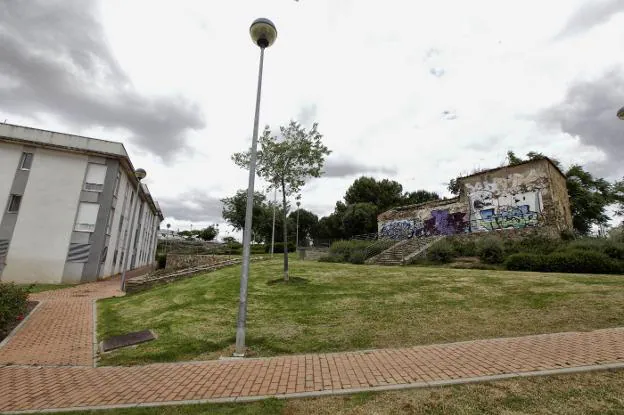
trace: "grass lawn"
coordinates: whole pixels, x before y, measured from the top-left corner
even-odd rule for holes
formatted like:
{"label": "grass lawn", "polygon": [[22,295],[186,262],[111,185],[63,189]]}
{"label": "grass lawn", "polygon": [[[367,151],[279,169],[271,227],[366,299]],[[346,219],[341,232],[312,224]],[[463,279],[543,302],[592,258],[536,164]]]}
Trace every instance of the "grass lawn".
{"label": "grass lawn", "polygon": [[[624,278],[620,276],[553,274],[414,267],[391,267],[292,261],[291,275],[306,279],[307,283],[266,284],[280,277],[282,264],[279,259],[252,263],[249,286],[247,343],[254,354],[261,356],[297,353],[339,351],[392,347],[575,330],[590,330],[624,325]],[[125,297],[98,301],[98,338],[151,328],[159,335],[154,341],[103,355],[99,365],[127,365],[169,361],[214,359],[233,351],[238,302],[240,267],[231,267]]]}
{"label": "grass lawn", "polygon": [[28,288],[30,293],[37,293],[45,291],[55,290],[59,289],[68,288],[73,286],[73,284],[19,284],[17,285],[23,288]]}
{"label": "grass lawn", "polygon": [[120,409],[86,412],[68,412],[67,415],[82,415],[88,413],[106,415],[183,415],[216,414],[356,414],[466,414],[570,414],[620,414],[624,412],[624,371],[615,371],[519,379],[480,384],[376,393],[362,393],[353,395],[291,400],[279,400],[275,399],[245,404],[210,404],[145,408]]}

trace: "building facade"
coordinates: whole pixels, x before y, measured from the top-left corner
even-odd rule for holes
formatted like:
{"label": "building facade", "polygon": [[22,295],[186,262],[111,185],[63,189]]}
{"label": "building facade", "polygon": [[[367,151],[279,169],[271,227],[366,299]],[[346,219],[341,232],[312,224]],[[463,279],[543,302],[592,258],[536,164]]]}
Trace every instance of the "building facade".
{"label": "building facade", "polygon": [[[134,168],[122,143],[114,142],[8,124],[0,124],[0,205],[3,209],[0,221],[0,280],[21,283],[74,283],[91,281],[123,272],[124,257],[128,251],[128,270],[153,264],[162,212],[144,184],[140,184],[138,193]],[[133,216],[135,224],[131,226]]]}
{"label": "building facade", "polygon": [[553,162],[546,158],[524,162],[517,165],[488,170],[458,179],[460,190],[459,197],[392,209],[383,213],[378,216],[378,230],[380,237],[398,239],[415,236],[448,235],[483,232],[502,231],[510,229],[541,228],[550,233],[557,234],[564,230],[572,228],[572,219],[565,177]]}

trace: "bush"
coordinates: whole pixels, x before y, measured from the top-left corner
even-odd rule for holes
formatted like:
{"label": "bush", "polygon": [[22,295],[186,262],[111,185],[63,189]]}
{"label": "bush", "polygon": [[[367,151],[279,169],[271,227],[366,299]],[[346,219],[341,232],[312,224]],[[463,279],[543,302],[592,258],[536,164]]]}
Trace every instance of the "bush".
{"label": "bush", "polygon": [[353,264],[364,264],[366,259],[366,256],[365,251],[361,250],[362,251],[352,251],[348,260],[348,262],[352,263]]}
{"label": "bush", "polygon": [[427,252],[427,259],[433,262],[440,263],[448,263],[456,256],[455,251],[452,244],[445,240],[441,240],[437,243],[436,243],[429,248]]}
{"label": "bush", "polygon": [[513,270],[572,273],[591,273],[614,274],[620,273],[624,271],[623,263],[612,259],[603,253],[587,250],[577,250],[572,250],[556,252],[548,255],[532,254],[516,254],[512,255],[507,259],[506,264],[507,269]]}
{"label": "bush", "polygon": [[478,255],[482,262],[489,264],[495,264],[502,263],[505,257],[504,252],[503,243],[499,239],[491,238],[487,238],[480,240],[477,246],[477,251]]}
{"label": "bush", "polygon": [[624,243],[620,243],[608,241],[605,245],[603,249],[604,253],[613,259],[620,260],[624,260]]}
{"label": "bush", "polygon": [[27,306],[28,290],[11,283],[0,283],[0,338],[4,338],[20,316],[26,312]]}
{"label": "bush", "polygon": [[[282,242],[276,242],[274,245],[274,254],[283,253],[284,251],[284,243]],[[295,244],[289,241],[288,246],[288,252],[295,252],[296,250]],[[271,245],[269,244],[265,244],[264,251],[266,253],[270,253],[271,251]]]}
{"label": "bush", "polygon": [[475,241],[473,239],[457,238],[449,238],[449,241],[454,251],[456,256],[465,256],[469,257],[477,255],[477,249]]}
{"label": "bush", "polygon": [[351,240],[341,240],[333,243],[330,247],[330,256],[334,259],[330,262],[347,262],[361,264],[367,259],[366,254],[366,249],[375,241]]}
{"label": "bush", "polygon": [[568,229],[564,229],[566,230],[561,231],[560,236],[563,241],[571,241],[575,239],[577,237],[576,236],[573,230]]}
{"label": "bush", "polygon": [[318,262],[324,262],[337,263],[346,262],[344,257],[342,256],[330,254],[319,258]]}
{"label": "bush", "polygon": [[[266,246],[263,244],[255,244],[251,245],[251,254],[263,254],[267,252],[266,250]],[[270,245],[269,248],[270,250]]]}
{"label": "bush", "polygon": [[166,266],[166,255],[164,254],[158,254],[156,257],[157,265],[157,269],[164,269]]}

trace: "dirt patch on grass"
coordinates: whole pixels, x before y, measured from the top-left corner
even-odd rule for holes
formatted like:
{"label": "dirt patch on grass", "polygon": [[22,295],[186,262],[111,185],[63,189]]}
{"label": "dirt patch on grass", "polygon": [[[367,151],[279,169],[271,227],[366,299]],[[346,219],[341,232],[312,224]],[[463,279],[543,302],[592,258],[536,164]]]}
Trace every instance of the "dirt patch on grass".
{"label": "dirt patch on grass", "polygon": [[305,278],[292,276],[294,277],[289,277],[289,281],[284,281],[284,279],[282,278],[267,281],[267,285],[275,285],[279,284],[288,285],[304,285],[309,283],[309,280]]}

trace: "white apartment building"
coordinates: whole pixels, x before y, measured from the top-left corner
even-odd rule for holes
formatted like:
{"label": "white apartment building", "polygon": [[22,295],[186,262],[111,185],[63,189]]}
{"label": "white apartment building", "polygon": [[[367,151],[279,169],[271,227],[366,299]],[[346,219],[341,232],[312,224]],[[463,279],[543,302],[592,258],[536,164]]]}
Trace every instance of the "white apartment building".
{"label": "white apartment building", "polygon": [[[0,280],[21,283],[74,283],[91,281],[121,273],[125,254],[129,252],[128,270],[152,265],[154,261],[159,227],[163,217],[160,207],[152,198],[146,185],[140,184],[138,195],[134,168],[122,143],[5,124],[0,124],[0,210]],[[129,235],[133,215],[135,220],[132,235]]]}

